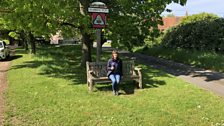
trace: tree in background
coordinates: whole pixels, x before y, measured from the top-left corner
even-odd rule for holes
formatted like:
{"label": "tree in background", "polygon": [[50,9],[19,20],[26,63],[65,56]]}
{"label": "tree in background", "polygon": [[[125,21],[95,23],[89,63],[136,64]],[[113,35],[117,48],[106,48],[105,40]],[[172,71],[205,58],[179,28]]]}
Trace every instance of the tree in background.
{"label": "tree in background", "polygon": [[[63,36],[73,36],[77,34],[82,34],[82,65],[84,65],[86,61],[91,61],[91,49],[95,34],[93,29],[91,27],[91,20],[87,10],[91,2],[95,2],[93,0],[28,0],[0,0],[0,8],[5,10],[4,17],[11,29],[16,29],[16,31],[21,31],[31,38],[31,40],[36,36],[50,36],[50,34],[56,33],[58,30],[62,31]],[[158,34],[157,25],[162,23],[161,18],[161,14],[165,9],[167,4],[172,2],[179,3],[183,6],[186,2],[186,0],[100,0],[107,5],[110,10],[110,17],[108,22],[108,26],[106,31],[109,38],[113,40],[113,46],[116,47],[127,49],[131,51],[134,46],[139,46],[144,44],[144,40],[148,35],[152,38]],[[32,41],[30,42],[34,45],[31,47],[35,48],[35,43]]]}

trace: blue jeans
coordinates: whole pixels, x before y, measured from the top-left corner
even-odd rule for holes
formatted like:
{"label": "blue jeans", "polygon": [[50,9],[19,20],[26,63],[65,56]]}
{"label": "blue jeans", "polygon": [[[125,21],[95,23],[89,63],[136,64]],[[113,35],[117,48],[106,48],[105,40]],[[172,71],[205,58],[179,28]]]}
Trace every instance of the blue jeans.
{"label": "blue jeans", "polygon": [[114,91],[118,91],[118,87],[119,89],[118,85],[120,82],[121,76],[118,74],[110,74],[109,77],[112,82],[112,90]]}

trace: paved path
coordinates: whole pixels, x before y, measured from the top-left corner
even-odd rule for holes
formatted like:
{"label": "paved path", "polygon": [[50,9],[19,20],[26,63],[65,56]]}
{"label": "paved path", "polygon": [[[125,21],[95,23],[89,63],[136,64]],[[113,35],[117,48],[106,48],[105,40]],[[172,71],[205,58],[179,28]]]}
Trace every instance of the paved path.
{"label": "paved path", "polygon": [[215,72],[208,70],[197,68],[187,65],[179,63],[174,62],[169,60],[166,60],[149,56],[143,54],[135,53],[131,53],[123,51],[123,52],[120,53],[125,56],[134,57],[140,62],[142,63],[150,66],[157,69],[160,69],[178,77],[188,82],[204,89],[212,92],[218,95],[219,96],[224,97],[224,74],[222,73]]}
{"label": "paved path", "polygon": [[4,100],[4,99],[3,95],[5,90],[6,90],[7,86],[7,72],[9,69],[10,65],[10,61],[0,61],[0,126],[3,125],[3,118],[4,120],[3,116],[4,110],[4,103],[5,105]]}
{"label": "paved path", "polygon": [[[169,60],[166,60],[142,54],[136,53],[131,53],[127,51],[120,51],[120,54],[124,56],[132,57],[136,58],[136,60],[146,65],[148,65],[154,68],[162,70],[168,73],[176,76],[188,82],[206,90],[210,91],[219,96],[224,97],[224,74],[222,73],[215,72],[208,70],[197,68],[187,65],[179,63],[174,62]],[[104,50],[112,51],[111,50],[111,48],[104,48]]]}

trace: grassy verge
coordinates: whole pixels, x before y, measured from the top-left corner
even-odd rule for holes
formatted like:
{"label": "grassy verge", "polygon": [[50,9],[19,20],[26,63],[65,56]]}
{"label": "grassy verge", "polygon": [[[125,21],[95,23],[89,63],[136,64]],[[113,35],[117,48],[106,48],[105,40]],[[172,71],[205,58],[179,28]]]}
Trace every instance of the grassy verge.
{"label": "grassy verge", "polygon": [[[95,91],[91,93],[87,91],[86,80],[86,75],[85,68],[80,67],[80,46],[68,46],[59,48],[51,47],[40,50],[36,56],[29,55],[20,50],[19,51],[20,58],[14,60],[11,69],[8,73],[9,86],[6,94],[7,102],[7,107],[5,125],[16,125],[21,126],[25,125],[56,126],[79,126],[81,125],[92,126],[96,125],[101,126],[134,126],[139,125],[146,126],[181,125],[185,126],[194,125],[200,126],[211,125],[224,125],[224,100],[208,92],[201,90],[170,75],[161,71],[153,69],[147,66],[141,65],[143,69],[143,81],[145,85],[143,90],[136,89],[134,85],[130,83],[122,84],[121,89],[122,95],[117,97],[113,96],[110,90],[111,86],[106,84],[104,85],[96,85]],[[105,54],[103,59],[107,59],[110,55]]]}
{"label": "grassy verge", "polygon": [[144,54],[162,58],[172,60],[178,62],[187,64],[192,65],[203,68],[208,69],[214,70],[220,72],[224,72],[224,54],[214,53],[216,52],[200,51],[189,50],[179,49],[170,49],[159,47],[154,47],[144,50],[143,48],[136,51]]}

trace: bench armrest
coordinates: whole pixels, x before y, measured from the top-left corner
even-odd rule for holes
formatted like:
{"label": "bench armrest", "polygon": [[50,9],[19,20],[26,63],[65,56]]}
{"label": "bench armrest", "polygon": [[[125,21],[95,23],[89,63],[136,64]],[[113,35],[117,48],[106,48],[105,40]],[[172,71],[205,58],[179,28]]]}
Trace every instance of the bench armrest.
{"label": "bench armrest", "polygon": [[95,73],[91,70],[89,70],[88,73],[92,75]]}
{"label": "bench armrest", "polygon": [[90,78],[95,78],[96,76],[94,73],[94,71],[90,70],[88,72]]}
{"label": "bench armrest", "polygon": [[[141,69],[142,71],[142,68],[136,67],[134,69],[135,72],[136,71],[138,76],[142,76]],[[135,76],[136,74],[134,71]]]}
{"label": "bench armrest", "polygon": [[135,67],[134,70],[139,71],[143,70],[141,69],[143,68]]}

